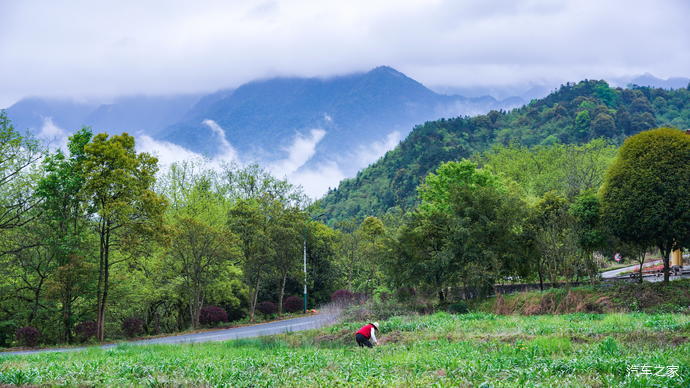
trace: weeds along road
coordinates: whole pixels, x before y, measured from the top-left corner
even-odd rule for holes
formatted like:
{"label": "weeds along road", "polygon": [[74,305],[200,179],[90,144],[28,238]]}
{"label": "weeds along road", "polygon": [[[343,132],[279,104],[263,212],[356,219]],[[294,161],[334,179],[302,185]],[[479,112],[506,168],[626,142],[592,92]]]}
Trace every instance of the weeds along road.
{"label": "weeds along road", "polygon": [[[137,345],[164,344],[177,344],[196,343],[214,341],[224,341],[229,340],[273,335],[319,328],[334,323],[337,318],[337,313],[323,313],[315,315],[241,327],[215,330],[189,334],[177,335],[103,345],[93,347],[99,347],[105,349],[116,347],[120,344]],[[4,355],[18,355],[45,352],[63,352],[78,351],[86,349],[88,347],[74,347],[72,348],[55,348],[31,350],[4,352],[0,352],[0,358]]]}

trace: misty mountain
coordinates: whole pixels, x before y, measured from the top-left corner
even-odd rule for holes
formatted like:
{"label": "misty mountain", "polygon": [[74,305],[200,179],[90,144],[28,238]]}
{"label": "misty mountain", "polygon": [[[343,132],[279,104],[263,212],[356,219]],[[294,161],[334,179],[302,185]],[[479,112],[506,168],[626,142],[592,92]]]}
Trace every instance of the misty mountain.
{"label": "misty mountain", "polygon": [[274,78],[247,83],[232,91],[221,91],[202,98],[180,121],[161,132],[162,139],[211,156],[221,152],[217,134],[203,121],[212,120],[224,129],[227,140],[242,154],[261,154],[268,159],[278,158],[286,151],[281,149],[299,134],[306,136],[311,129],[318,128],[325,130],[326,134],[318,145],[315,160],[355,150],[359,146],[382,140],[389,134],[397,131],[403,137],[417,124],[442,117],[475,114],[519,105],[521,101],[510,100],[500,101],[488,96],[470,98],[456,95],[451,96],[439,94],[392,68],[383,66],[368,72],[330,78]]}
{"label": "misty mountain", "polygon": [[106,104],[89,101],[78,101],[66,99],[46,98],[33,97],[22,99],[7,109],[7,113],[16,128],[22,130],[28,130],[33,133],[39,133],[48,119],[55,125],[71,132],[83,126],[91,126],[97,131],[116,132],[145,133],[154,137],[162,129],[180,120],[185,113],[200,99],[198,95],[174,95],[172,96],[128,96],[118,98],[111,102]]}
{"label": "misty mountain", "polygon": [[618,86],[624,87],[629,85],[633,85],[667,89],[676,89],[685,88],[690,85],[690,78],[680,77],[673,77],[666,79],[659,78],[649,73],[644,73],[644,74],[632,77],[624,77],[612,79],[612,83]]}

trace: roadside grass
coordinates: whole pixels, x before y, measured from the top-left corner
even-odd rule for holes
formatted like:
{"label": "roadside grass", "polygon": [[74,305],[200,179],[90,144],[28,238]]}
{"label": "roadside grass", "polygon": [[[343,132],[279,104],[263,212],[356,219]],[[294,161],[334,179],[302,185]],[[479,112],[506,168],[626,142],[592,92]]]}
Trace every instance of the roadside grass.
{"label": "roadside grass", "polygon": [[79,348],[93,346],[95,347],[110,344],[117,344],[125,342],[177,336],[210,332],[218,330],[252,326],[260,324],[310,316],[311,312],[306,314],[299,312],[297,313],[285,313],[281,316],[276,315],[266,316],[257,316],[254,322],[251,322],[248,317],[243,319],[220,323],[215,325],[207,326],[196,329],[189,329],[176,332],[145,335],[127,338],[122,337],[116,338],[108,338],[103,342],[98,342],[93,338],[87,341],[81,343],[63,344],[54,344],[36,347],[23,347],[19,346],[3,348],[0,348],[0,357],[3,352],[44,349],[62,349]]}
{"label": "roadside grass", "polygon": [[[40,354],[0,357],[0,384],[29,385],[148,386],[298,386],[307,387],[345,385],[366,386],[491,386],[495,387],[538,386],[578,387],[583,386],[689,386],[690,379],[690,316],[683,314],[648,314],[634,313],[542,315],[526,316],[473,313],[458,315],[443,313],[425,316],[397,316],[381,322],[380,346],[368,350],[355,347],[352,333],[362,324],[349,322],[318,330],[268,337],[213,343],[182,345],[117,346],[111,349],[90,349],[81,352]],[[666,367],[678,365],[677,376],[636,375],[627,369],[635,366]]]}
{"label": "roadside grass", "polygon": [[503,295],[480,300],[472,304],[472,310],[490,312],[498,314],[518,314],[525,315],[548,314],[560,314],[581,312],[590,313],[630,312],[663,313],[690,313],[690,279],[683,279],[666,283],[661,282],[655,283],[647,282],[641,283],[605,283],[574,287],[553,288],[543,291],[534,291]]}

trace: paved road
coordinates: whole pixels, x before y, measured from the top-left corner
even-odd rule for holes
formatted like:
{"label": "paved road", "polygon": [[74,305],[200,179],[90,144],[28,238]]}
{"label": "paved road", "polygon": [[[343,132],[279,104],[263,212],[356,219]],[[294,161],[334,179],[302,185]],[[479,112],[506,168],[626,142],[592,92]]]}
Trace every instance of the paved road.
{"label": "paved road", "polygon": [[[167,344],[178,344],[228,340],[263,336],[319,328],[335,322],[337,315],[328,313],[323,313],[316,315],[242,327],[209,331],[197,333],[155,338],[128,342],[123,343],[134,345]],[[74,348],[57,348],[37,350],[18,351],[8,352],[0,352],[0,356],[5,355],[15,355],[28,354],[42,352],[64,352],[84,350],[87,347],[78,347]],[[101,345],[100,348],[107,349],[117,346],[118,344]]]}
{"label": "paved road", "polygon": [[[609,271],[603,272],[601,274],[602,278],[612,278],[616,277],[622,273],[625,272],[636,270],[639,268],[639,264],[621,268]],[[650,262],[644,263],[643,267],[647,267],[661,264],[663,263],[662,259]]]}
{"label": "paved road", "polygon": [[[631,271],[635,271],[639,268],[639,264],[631,266],[622,268],[614,270],[604,272],[601,274],[602,278],[607,279],[613,279],[619,277],[621,273]],[[652,282],[659,282],[663,281],[663,274],[657,277],[656,274],[646,273],[643,276],[643,281]],[[671,274],[670,280],[686,279],[690,278],[690,273],[686,268],[681,274],[677,275]],[[658,260],[650,262],[644,264],[644,267],[648,267],[662,264],[664,262],[661,260]],[[630,276],[622,275],[621,279],[629,278]]]}

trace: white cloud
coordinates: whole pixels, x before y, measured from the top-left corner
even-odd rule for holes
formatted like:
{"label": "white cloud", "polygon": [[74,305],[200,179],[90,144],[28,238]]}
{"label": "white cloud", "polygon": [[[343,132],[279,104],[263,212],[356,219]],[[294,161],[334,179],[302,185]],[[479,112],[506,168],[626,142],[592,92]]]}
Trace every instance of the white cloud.
{"label": "white cloud", "polygon": [[238,161],[238,156],[237,152],[234,148],[229,142],[226,137],[224,129],[219,126],[214,120],[206,119],[201,122],[208,126],[217,136],[220,143],[220,155],[218,158],[223,161]]}
{"label": "white cloud", "polygon": [[388,134],[385,139],[374,142],[368,145],[361,145],[357,150],[352,158],[355,163],[354,167],[358,170],[369,165],[377,160],[381,157],[388,151],[398,145],[401,139],[401,134],[397,130]]}
{"label": "white cloud", "polygon": [[39,132],[36,136],[41,140],[47,144],[49,148],[59,148],[66,149],[68,137],[67,131],[59,127],[53,122],[51,117],[45,117],[43,120],[43,124]]}
{"label": "white cloud", "polygon": [[203,156],[178,145],[168,142],[162,141],[158,141],[146,135],[137,137],[136,142],[138,152],[146,152],[158,157],[160,169],[165,169],[174,163],[186,160],[204,160]]}
{"label": "white cloud", "polygon": [[[327,162],[314,168],[303,168],[316,152],[316,146],[327,133],[322,129],[312,129],[307,136],[298,133],[291,144],[285,148],[287,155],[284,159],[268,164],[267,168],[274,176],[286,179],[293,184],[301,185],[307,195],[313,198],[317,198],[324,194],[329,187],[336,187],[339,181],[345,177],[335,162]],[[243,159],[225,138],[225,130],[212,120],[204,120],[204,124],[208,125],[219,138],[222,150],[215,158],[208,159],[199,154],[173,143],[157,140],[145,135],[137,138],[137,148],[139,152],[148,152],[158,157],[160,166],[162,170],[169,168],[171,164],[186,160],[203,160],[208,167],[218,169],[228,162],[234,162],[240,165],[246,164],[243,160],[252,161],[251,155],[242,155]]]}
{"label": "white cloud", "polygon": [[308,196],[315,199],[321,197],[327,192],[329,188],[334,188],[338,186],[339,182],[347,177],[335,161],[329,161],[319,165],[314,168],[302,169],[291,174],[288,178],[291,183],[301,185]]}
{"label": "white cloud", "polygon": [[271,164],[267,168],[276,176],[289,176],[299,169],[313,157],[316,152],[316,145],[326,136],[326,131],[322,129],[312,129],[308,137],[298,133],[289,147],[285,148],[288,154],[287,158]]}

